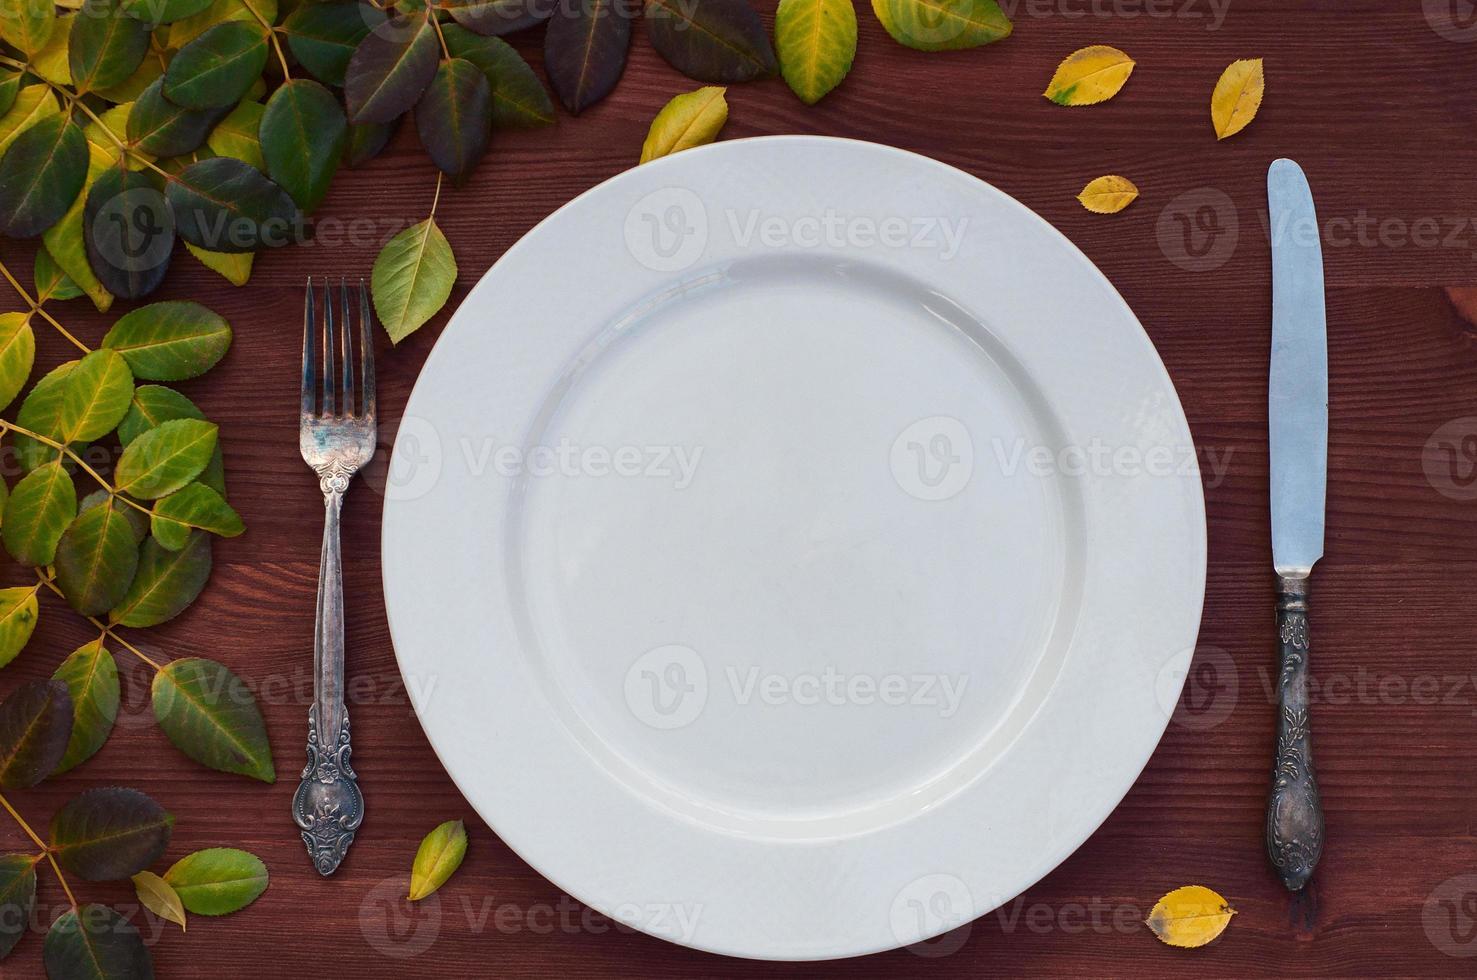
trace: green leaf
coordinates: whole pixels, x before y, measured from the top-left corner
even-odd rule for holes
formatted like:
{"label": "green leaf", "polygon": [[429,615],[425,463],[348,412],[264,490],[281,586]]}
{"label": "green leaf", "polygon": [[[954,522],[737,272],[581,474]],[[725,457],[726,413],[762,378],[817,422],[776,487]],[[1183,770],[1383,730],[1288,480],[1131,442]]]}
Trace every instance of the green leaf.
{"label": "green leaf", "polygon": [[227,157],[218,157],[191,164],[166,188],[166,197],[174,211],[178,234],[186,241],[208,250],[232,253],[245,252],[287,244],[301,219],[292,197],[280,186],[249,165]]}
{"label": "green leaf", "polygon": [[267,36],[259,24],[232,20],[213,26],[183,46],[170,62],[164,74],[163,94],[171,101],[187,108],[200,110],[234,105],[244,97],[254,81],[261,76],[268,57]]}
{"label": "green leaf", "polygon": [[[124,505],[119,511],[127,521],[136,547],[142,544],[149,532],[150,516],[136,507]],[[80,499],[78,511],[79,515],[89,510],[115,500],[114,495],[108,490],[100,488]]]}
{"label": "green leaf", "polygon": [[67,211],[82,189],[88,169],[87,143],[81,129],[64,116],[53,115],[36,122],[19,135],[0,158],[0,233],[17,238],[34,237],[55,224]]}
{"label": "green leaf", "polygon": [[161,877],[151,872],[142,871],[131,877],[138,899],[146,908],[164,920],[177,923],[183,931],[187,931],[185,911],[179,896],[171,886]]}
{"label": "green leaf", "polygon": [[32,55],[41,50],[51,37],[56,21],[56,6],[45,0],[0,0],[0,38],[25,54]]}
{"label": "green leaf", "polygon": [[118,351],[124,358],[136,377],[149,380],[181,380],[196,377],[208,371],[224,356],[232,341],[232,331],[225,319],[202,305],[189,301],[170,301],[151,304],[134,310],[119,319],[103,338],[102,346]]}
{"label": "green leaf", "polygon": [[559,4],[546,29],[544,48],[545,70],[559,99],[571,113],[576,114],[607,96],[623,73],[628,53],[631,23],[622,0],[590,0],[571,4]]}
{"label": "green leaf", "polygon": [[1012,32],[1012,22],[994,0],[872,0],[873,11],[887,32],[898,42],[914,49],[928,51],[968,49],[1003,39]]}
{"label": "green leaf", "polygon": [[240,774],[269,783],[276,781],[266,729],[255,700],[247,686],[224,665],[201,658],[187,658],[171,662],[155,675],[152,697],[154,712],[162,730],[176,746],[190,758],[219,771]]}
{"label": "green leaf", "polygon": [[118,427],[118,435],[121,444],[126,447],[140,435],[164,422],[179,419],[205,419],[204,415],[188,398],[171,388],[159,385],[144,385],[136,388],[128,411]]}
{"label": "green leaf", "polygon": [[110,620],[123,626],[142,627],[157,625],[176,616],[193,602],[205,585],[211,571],[211,537],[203,532],[192,532],[184,548],[170,552],[152,538],[145,541],[141,550],[139,568],[127,595],[109,614]]}
{"label": "green leaf", "polygon": [[459,58],[442,61],[431,83],[416,106],[415,120],[422,143],[435,165],[445,173],[456,176],[467,173],[485,152],[490,135],[492,115],[490,82],[472,62]]}
{"label": "green leaf", "polygon": [[38,618],[39,607],[36,587],[13,587],[0,590],[0,667],[8,666],[25,646],[33,634]]}
{"label": "green leaf", "polygon": [[126,414],[133,394],[133,376],[124,358],[119,352],[103,348],[85,355],[66,376],[63,382],[63,395],[59,418],[58,441],[69,443],[96,439],[113,430]]}
{"label": "green leaf", "polygon": [[242,101],[211,132],[206,141],[208,147],[216,156],[232,156],[265,173],[266,163],[262,155],[259,130],[265,107],[258,102]]}
{"label": "green leaf", "polygon": [[18,136],[41,120],[60,114],[60,107],[56,97],[46,85],[30,85],[22,88],[16,97],[14,105],[0,118],[0,153],[5,152]]}
{"label": "green leaf", "polygon": [[690,77],[704,82],[725,84],[747,81],[775,74],[778,70],[777,60],[758,15],[745,0],[645,0],[644,11],[648,35],[653,46],[669,64]]}
{"label": "green leaf", "polygon": [[37,785],[55,770],[67,748],[72,726],[72,708],[66,685],[57,680],[34,680],[21,685],[0,706],[0,789],[24,789]]}
{"label": "green leaf", "polygon": [[173,493],[194,480],[209,462],[217,441],[217,426],[209,422],[190,419],[178,419],[157,425],[128,444],[119,460],[115,472],[115,484],[118,489],[140,499],[151,500]]}
{"label": "green leaf", "polygon": [[11,403],[29,378],[34,363],[35,341],[29,315],[18,312],[0,313],[0,410]]}
{"label": "green leaf", "polygon": [[372,268],[371,289],[376,311],[393,343],[397,343],[420,327],[445,304],[458,272],[450,245],[432,216],[394,236],[379,253]]}
{"label": "green leaf", "polygon": [[195,914],[217,916],[233,913],[251,904],[266,890],[269,880],[267,868],[257,857],[245,851],[231,848],[211,848],[190,854],[176,862],[163,877],[176,891],[186,909]]}
{"label": "green leaf", "polygon": [[43,244],[37,248],[33,271],[37,294],[36,298],[38,302],[43,303],[49,300],[66,300],[84,296],[84,292],[57,262],[47,247]]}
{"label": "green leaf", "polygon": [[73,481],[58,460],[38,467],[16,484],[5,505],[0,531],[6,549],[17,561],[34,566],[48,566],[54,559],[59,539],[76,514],[76,495]]}
{"label": "green leaf", "polygon": [[169,27],[166,48],[179,49],[211,27],[223,22],[234,21],[275,24],[278,13],[278,0],[215,0],[205,10],[175,22]]}
{"label": "green leaf", "polygon": [[[58,366],[38,380],[23,400],[17,416],[17,424],[21,427],[55,440],[61,438],[63,404],[66,394],[66,379],[80,362],[71,360]],[[29,437],[17,434],[15,440],[17,458],[24,470],[31,470],[45,462],[59,460],[59,451]]]}
{"label": "green leaf", "polygon": [[154,974],[150,955],[136,928],[111,908],[96,904],[87,904],[63,913],[52,925],[44,943],[43,958],[47,977],[57,980],[152,980]]}
{"label": "green leaf", "polygon": [[186,242],[186,249],[206,267],[219,274],[238,287],[246,284],[250,277],[254,260],[254,253],[224,253],[210,251]]}
{"label": "green leaf", "polygon": [[[85,189],[74,201],[62,218],[42,234],[43,245],[66,273],[88,297],[98,311],[106,311],[111,307],[114,297],[102,284],[93,272],[88,255],[86,236],[86,202],[89,195]],[[84,188],[100,174],[99,165],[102,161],[95,146],[90,146],[91,159],[88,178],[84,183]]]}
{"label": "green leaf", "polygon": [[98,177],[86,195],[83,219],[84,236],[88,264],[101,285],[113,295],[127,299],[136,299],[155,291],[169,267],[175,240],[173,216],[163,195],[161,178],[152,171],[111,168]]}
{"label": "green leaf", "polygon": [[708,86],[674,97],[653,120],[642,150],[640,162],[644,163],[685,149],[712,143],[729,116],[724,87]]}
{"label": "green leaf", "polygon": [[349,120],[357,123],[388,123],[415,105],[435,75],[438,59],[438,42],[426,15],[414,17],[398,16],[378,26],[359,42],[346,68],[344,88]]}
{"label": "green leaf", "polygon": [[510,44],[497,37],[483,37],[455,25],[445,25],[442,30],[449,50],[454,57],[471,61],[487,78],[492,90],[492,124],[494,129],[530,129],[552,124],[556,120],[552,101],[535,73]]}
{"label": "green leaf", "polygon": [[345,163],[350,167],[357,167],[378,155],[388,143],[398,127],[398,119],[389,123],[377,124],[350,124],[344,152]]}
{"label": "green leaf", "polygon": [[197,14],[209,8],[214,0],[122,0],[121,7],[124,13],[148,25],[170,24]]}
{"label": "green leaf", "polygon": [[116,104],[129,103],[136,101],[150,84],[162,77],[164,68],[160,59],[146,56],[132,75],[117,85],[97,89],[93,94],[105,100]]}
{"label": "green leaf", "polygon": [[6,958],[25,934],[35,905],[36,889],[35,861],[30,855],[17,854],[0,857],[0,959]]}
{"label": "green leaf", "polygon": [[118,0],[87,0],[78,14],[71,20],[68,48],[68,63],[73,85],[79,94],[119,84],[126,80],[137,70],[149,48],[149,33],[145,25],[121,12]]}
{"label": "green leaf", "polygon": [[150,797],[136,790],[119,787],[109,787],[86,790],[57,811],[50,825],[49,844],[62,867],[89,881],[123,880],[146,868],[163,854],[172,833],[173,817]]}
{"label": "green leaf", "polygon": [[319,83],[308,79],[293,79],[280,86],[268,101],[261,122],[260,137],[268,174],[289,193],[303,213],[314,210],[327,192],[329,182],[340,161],[347,132],[347,122],[336,98]]}
{"label": "green leaf", "polygon": [[229,114],[229,109],[191,110],[172,103],[163,93],[164,80],[162,75],[149,84],[138,97],[128,118],[126,134],[129,142],[139,149],[162,158],[178,156],[195,151],[204,143],[214,126]]}
{"label": "green leaf", "polygon": [[858,25],[852,0],[781,0],[776,12],[775,43],[783,77],[791,89],[806,104],[813,105],[840,83],[850,71],[856,53]]}
{"label": "green leaf", "polygon": [[66,684],[72,707],[73,721],[69,743],[56,769],[58,773],[70,770],[93,756],[107,740],[116,719],[120,700],[119,675],[114,657],[103,645],[101,637],[79,647],[66,658],[54,673],[53,678]]}
{"label": "green leaf", "polygon": [[14,71],[0,71],[0,116],[4,115],[14,104],[20,89],[22,73]]}
{"label": "green leaf", "polygon": [[110,501],[101,505],[82,510],[60,538],[55,558],[56,580],[71,608],[84,615],[96,615],[106,612],[120,601],[126,593],[136,571],[139,558],[138,545],[127,517],[121,511],[123,504]]}
{"label": "green leaf", "polygon": [[198,529],[225,537],[236,537],[244,531],[244,525],[239,516],[220,494],[204,484],[197,482],[155,502],[151,519],[152,533],[161,545],[171,550],[178,550],[186,545],[190,529]]}
{"label": "green leaf", "polygon": [[443,823],[430,832],[422,841],[414,859],[408,896],[408,901],[419,901],[438,890],[462,864],[466,852],[468,840],[464,825],[460,819]]}
{"label": "green leaf", "polygon": [[282,30],[295,57],[311,74],[327,85],[342,86],[350,59],[358,45],[372,31],[387,20],[385,13],[376,7],[361,2],[337,2],[333,3],[306,3],[299,6],[286,18]]}

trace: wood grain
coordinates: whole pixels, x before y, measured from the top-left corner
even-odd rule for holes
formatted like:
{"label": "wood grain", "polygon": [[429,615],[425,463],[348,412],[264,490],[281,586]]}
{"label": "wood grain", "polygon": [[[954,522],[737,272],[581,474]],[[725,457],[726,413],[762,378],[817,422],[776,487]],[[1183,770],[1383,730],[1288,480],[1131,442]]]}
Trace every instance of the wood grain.
{"label": "wood grain", "polygon": [[[196,298],[230,318],[237,344],[208,382],[183,386],[223,428],[230,491],[250,530],[216,549],[216,578],[196,606],[173,624],[129,636],[159,656],[205,655],[225,661],[257,687],[273,739],[280,782],[269,788],[185,762],[149,722],[146,670],[124,655],[125,713],[97,759],[15,799],[36,824],[83,787],[125,782],[155,795],[178,817],[171,858],[198,847],[238,844],[264,857],[274,877],[268,893],[246,913],[160,933],[152,948],[161,976],[829,977],[1470,975],[1477,944],[1477,783],[1472,746],[1477,743],[1477,489],[1463,485],[1477,459],[1441,457],[1442,434],[1477,434],[1477,326],[1456,311],[1477,285],[1477,104],[1470,85],[1477,44],[1445,39],[1414,0],[1165,0],[1016,0],[1014,36],[979,51],[928,55],[897,47],[860,3],[861,39],[853,75],[817,107],[807,109],[777,80],[730,88],[727,138],[801,131],[875,140],[926,153],[991,181],[1052,221],[1101,266],[1141,318],[1175,380],[1200,445],[1209,514],[1209,588],[1198,655],[1185,699],[1138,784],[1088,843],[1024,896],[925,949],[804,967],[758,964],[700,954],[609,926],[529,869],[469,810],[425,743],[398,677],[378,588],[378,494],[356,485],[344,515],[351,695],[358,766],[372,809],[346,866],[329,882],[312,873],[288,818],[310,692],[310,644],[321,514],[316,485],[296,454],[296,378],[303,274],[365,275],[380,243],[428,209],[435,178],[408,125],[380,160],[334,179],[316,242],[259,257],[251,285],[235,290],[182,255],[157,298]],[[1273,734],[1264,372],[1271,328],[1263,173],[1277,156],[1296,157],[1310,174],[1325,231],[1332,378],[1328,547],[1316,587],[1315,732],[1329,842],[1310,896],[1293,904],[1265,863],[1261,825]],[[439,215],[462,268],[453,306],[496,258],[556,206],[636,162],[648,121],[673,94],[696,87],[656,57],[638,29],[627,74],[609,100],[544,132],[495,134],[492,154],[464,186],[447,189]],[[1189,882],[1218,888],[1240,911],[1222,940],[1197,952],[1162,948],[1139,923],[1160,893]],[[1124,94],[1099,108],[1063,110],[1039,95],[1063,55],[1089,43],[1114,43],[1139,61]],[[473,841],[465,867],[436,899],[412,910],[395,901],[420,837],[442,819],[466,817]],[[1258,121],[1231,141],[1213,139],[1207,100],[1222,67],[1238,57],[1266,58],[1268,93]],[[0,680],[0,692],[44,674],[93,631],[47,596],[37,640]],[[1175,263],[1176,208],[1221,201],[1222,262],[1199,272]],[[446,315],[379,359],[381,400],[394,420]],[[1131,176],[1144,193],[1122,216],[1088,215],[1073,198],[1087,180],[1110,171]],[[41,934],[63,897],[47,882],[37,930],[3,967],[5,977],[39,975]],[[73,302],[58,308],[69,326],[94,344],[111,321]],[[86,898],[129,903],[128,887],[84,885]],[[6,242],[6,264],[29,270],[30,249]],[[45,335],[42,365],[68,357],[66,345]],[[538,65],[538,32],[514,41]]]}

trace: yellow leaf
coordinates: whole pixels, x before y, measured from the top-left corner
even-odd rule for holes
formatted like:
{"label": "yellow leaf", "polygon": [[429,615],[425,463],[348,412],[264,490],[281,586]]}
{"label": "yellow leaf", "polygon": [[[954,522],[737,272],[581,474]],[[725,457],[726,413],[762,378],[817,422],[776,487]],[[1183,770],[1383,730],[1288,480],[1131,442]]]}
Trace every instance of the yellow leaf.
{"label": "yellow leaf", "polygon": [[138,898],[145,907],[161,918],[179,925],[183,931],[187,930],[185,912],[181,899],[173,887],[161,877],[151,872],[143,871],[132,876]]}
{"label": "yellow leaf", "polygon": [[70,86],[72,82],[69,63],[69,49],[70,29],[75,15],[58,18],[54,29],[44,46],[32,54],[30,60],[31,70],[40,77],[57,84]]}
{"label": "yellow leaf", "polygon": [[871,0],[874,14],[892,38],[907,47],[925,51],[962,50],[994,42],[1009,36],[1013,28],[1011,20],[995,0]]}
{"label": "yellow leaf", "polygon": [[0,119],[0,155],[9,147],[10,143],[23,131],[46,117],[60,113],[60,104],[47,86],[38,84],[24,87],[19,91],[11,108]]}
{"label": "yellow leaf", "polygon": [[852,0],[781,0],[775,14],[775,46],[783,77],[791,89],[807,104],[813,104],[838,85],[850,70],[856,53],[858,25]]}
{"label": "yellow leaf", "polygon": [[191,254],[204,265],[222,276],[236,286],[244,286],[249,279],[253,267],[254,253],[224,253],[205,250],[187,242],[186,247]]}
{"label": "yellow leaf", "polygon": [[1235,912],[1217,892],[1203,886],[1193,885],[1175,889],[1161,898],[1151,911],[1146,923],[1159,939],[1168,945],[1185,948],[1193,948],[1205,945],[1217,938],[1226,928]]}
{"label": "yellow leaf", "polygon": [[1121,90],[1135,67],[1135,62],[1121,50],[1106,45],[1093,45],[1074,52],[1061,62],[1043,95],[1061,106],[1079,106],[1097,104],[1112,98]]}
{"label": "yellow leaf", "polygon": [[653,121],[642,149],[640,164],[686,149],[711,143],[727,120],[728,112],[724,86],[707,86],[675,97],[658,114]]}
{"label": "yellow leaf", "polygon": [[1078,196],[1078,200],[1087,210],[1101,214],[1112,214],[1122,211],[1139,196],[1138,188],[1128,179],[1117,175],[1106,175],[1090,181]]}
{"label": "yellow leaf", "polygon": [[1244,129],[1256,116],[1264,95],[1265,79],[1262,59],[1237,60],[1227,67],[1216,85],[1211,102],[1211,116],[1218,139],[1224,139]]}

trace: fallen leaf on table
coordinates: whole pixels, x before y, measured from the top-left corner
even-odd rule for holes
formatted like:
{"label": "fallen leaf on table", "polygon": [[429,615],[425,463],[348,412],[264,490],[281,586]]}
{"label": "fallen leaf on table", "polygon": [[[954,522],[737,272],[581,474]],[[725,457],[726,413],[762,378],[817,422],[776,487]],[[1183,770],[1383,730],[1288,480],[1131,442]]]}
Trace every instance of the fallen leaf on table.
{"label": "fallen leaf on table", "polygon": [[1112,214],[1122,211],[1139,196],[1138,188],[1126,178],[1118,175],[1106,175],[1090,181],[1078,196],[1079,202],[1089,211],[1101,214]]}
{"label": "fallen leaf on table", "polygon": [[1100,103],[1112,98],[1121,90],[1135,67],[1135,63],[1124,51],[1105,45],[1093,45],[1074,52],[1061,62],[1043,95],[1057,104],[1067,106],[1082,106]]}
{"label": "fallen leaf on table", "polygon": [[963,50],[994,42],[1009,36],[1014,28],[1010,19],[995,0],[872,0],[873,13],[891,37],[904,46],[924,51]]}
{"label": "fallen leaf on table", "polygon": [[467,849],[467,837],[463,822],[459,820],[445,822],[437,827],[424,838],[414,859],[409,892],[407,897],[408,901],[418,901],[429,896],[442,886],[461,865]]}
{"label": "fallen leaf on table", "polygon": [[138,899],[145,907],[161,918],[179,925],[186,932],[186,918],[184,909],[179,896],[165,880],[152,872],[142,871],[132,877]]}
{"label": "fallen leaf on table", "polygon": [[1204,886],[1192,885],[1175,889],[1161,898],[1151,911],[1146,923],[1158,938],[1168,945],[1184,948],[1193,948],[1205,945],[1217,938],[1226,928],[1235,912],[1219,894]]}
{"label": "fallen leaf on table", "polygon": [[715,139],[728,117],[728,108],[725,97],[725,88],[721,86],[707,86],[672,98],[653,120],[642,149],[640,164],[683,150],[710,143]]}
{"label": "fallen leaf on table", "polygon": [[1255,118],[1262,102],[1265,88],[1263,59],[1248,59],[1234,62],[1224,71],[1215,88],[1211,102],[1211,116],[1218,139],[1224,139],[1241,131]]}
{"label": "fallen leaf on table", "polygon": [[813,104],[838,85],[850,70],[856,53],[858,29],[856,14],[851,0],[781,0],[775,14],[775,43],[783,77],[791,89],[807,104]]}

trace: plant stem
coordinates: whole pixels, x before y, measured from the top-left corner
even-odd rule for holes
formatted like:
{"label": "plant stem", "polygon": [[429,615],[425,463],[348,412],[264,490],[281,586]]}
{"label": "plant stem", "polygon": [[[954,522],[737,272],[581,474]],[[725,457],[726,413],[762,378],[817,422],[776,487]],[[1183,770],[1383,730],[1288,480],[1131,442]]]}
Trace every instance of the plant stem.
{"label": "plant stem", "polygon": [[70,903],[71,907],[74,911],[78,908],[79,904],[68,883],[53,853],[48,848],[46,855]]}
{"label": "plant stem", "polygon": [[452,57],[444,37],[444,33],[434,12],[428,8],[427,15],[438,37],[444,55],[448,60]]}
{"label": "plant stem", "polygon": [[0,272],[31,309],[31,314],[38,314],[67,339],[85,353],[90,353],[92,349],[79,340],[68,331],[43,308],[41,302],[33,298],[4,264],[0,261]]}
{"label": "plant stem", "polygon": [[441,191],[444,174],[443,172],[438,171],[437,176],[437,181],[429,216],[430,219],[434,219]]}
{"label": "plant stem", "polygon": [[[162,671],[163,666],[153,659],[146,655],[135,646],[116,633],[110,626],[97,618],[91,615],[83,617],[100,630],[101,634],[111,638],[157,672]],[[64,593],[55,585],[54,581],[39,569],[36,569],[37,574],[40,584],[44,585],[60,598],[65,598]]]}
{"label": "plant stem", "polygon": [[62,453],[96,481],[115,498],[144,513],[152,515],[152,510],[125,496],[76,453],[67,446],[52,439],[4,419],[0,419],[0,434],[7,430],[30,438]]}

